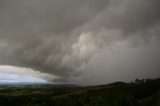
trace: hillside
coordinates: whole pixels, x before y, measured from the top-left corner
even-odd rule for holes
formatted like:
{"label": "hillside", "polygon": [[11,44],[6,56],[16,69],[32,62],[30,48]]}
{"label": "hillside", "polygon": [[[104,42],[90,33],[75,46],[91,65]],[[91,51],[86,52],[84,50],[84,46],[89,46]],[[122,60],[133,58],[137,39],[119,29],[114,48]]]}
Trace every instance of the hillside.
{"label": "hillside", "polygon": [[4,85],[0,87],[0,106],[160,106],[160,79],[156,79],[152,80],[150,79],[146,79],[148,80],[135,80],[137,81],[131,83],[117,82],[111,84],[103,85],[92,86],[84,87],[72,85],[20,85],[12,85],[10,86]]}

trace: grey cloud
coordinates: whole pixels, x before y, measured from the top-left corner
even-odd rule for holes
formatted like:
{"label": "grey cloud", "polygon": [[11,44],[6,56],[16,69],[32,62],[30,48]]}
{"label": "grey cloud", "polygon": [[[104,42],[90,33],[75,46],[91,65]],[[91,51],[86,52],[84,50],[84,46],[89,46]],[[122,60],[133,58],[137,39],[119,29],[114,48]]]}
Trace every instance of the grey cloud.
{"label": "grey cloud", "polygon": [[84,85],[103,84],[109,83],[117,81],[123,81],[128,82],[133,81],[138,78],[138,79],[149,78],[158,78],[160,75],[160,69],[159,65],[160,61],[160,57],[159,55],[160,51],[159,46],[160,48],[160,44],[158,41],[152,40],[150,44],[148,45],[136,47],[130,47],[128,43],[130,43],[130,41],[128,40],[126,41],[120,41],[113,44],[108,48],[105,49],[101,52],[100,52],[90,60],[88,64],[86,65],[81,73],[83,74],[77,78],[76,79],[77,82]]}
{"label": "grey cloud", "polygon": [[110,46],[113,42],[122,41],[129,38],[131,43],[135,45],[142,41],[149,42],[152,37],[156,37],[156,39],[159,39],[159,26],[160,12],[159,14],[160,6],[159,8],[160,2],[157,0],[124,0],[120,1],[116,0],[52,0],[6,0],[0,0],[0,15],[1,13],[0,22],[0,62],[3,66],[3,64],[19,66],[24,66],[36,69],[45,73],[49,73],[57,75],[65,79],[58,79],[60,80],[69,79],[79,74],[78,70],[92,58],[96,53],[101,52],[102,49]]}
{"label": "grey cloud", "polygon": [[95,24],[96,24],[100,25],[97,27],[103,27],[111,29],[117,29],[121,30],[125,32],[132,32],[141,31],[151,27],[153,27],[158,24],[159,24],[160,19],[160,15],[159,11],[160,7],[159,6],[160,2],[157,0],[140,0],[142,1],[136,0],[133,1],[129,0],[123,0],[117,4],[118,1],[114,0],[116,1],[111,2],[109,6],[103,11],[102,12],[95,20]]}

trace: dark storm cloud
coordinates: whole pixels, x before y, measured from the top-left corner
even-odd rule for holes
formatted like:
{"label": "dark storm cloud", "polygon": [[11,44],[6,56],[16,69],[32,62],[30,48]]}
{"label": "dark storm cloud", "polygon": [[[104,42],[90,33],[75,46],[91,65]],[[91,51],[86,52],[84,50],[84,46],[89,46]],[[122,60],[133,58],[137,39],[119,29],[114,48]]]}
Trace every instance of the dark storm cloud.
{"label": "dark storm cloud", "polygon": [[41,0],[30,0],[26,1],[22,0],[8,1],[1,0],[2,5],[1,8],[1,16],[0,20],[1,24],[1,64],[5,64],[22,65],[31,67],[48,72],[63,75],[69,74],[75,68],[82,63],[76,63],[72,67],[68,66],[62,65],[62,61],[65,56],[70,53],[71,47],[77,37],[81,33],[73,35],[72,31],[81,26],[85,23],[93,18],[97,14],[104,9],[106,5],[106,1],[97,2],[96,0],[91,1],[87,0],[83,1],[75,0],[68,0],[70,1],[62,0],[53,0],[55,1],[49,0],[45,1]]}
{"label": "dark storm cloud", "polygon": [[152,37],[156,37],[157,40],[159,36],[160,8],[160,0],[124,0],[120,1],[116,0],[44,0],[0,0],[0,15],[1,13],[0,22],[0,63],[9,65],[24,66],[39,70],[43,72],[48,73],[54,74],[63,77],[59,80],[67,79],[71,78],[77,75],[81,67],[88,62],[95,53],[100,52],[100,49],[108,47],[113,42],[122,41],[129,38],[131,43],[133,42],[134,45],[140,42],[148,42]]}
{"label": "dark storm cloud", "polygon": [[[107,24],[106,22],[106,27],[111,27],[121,29],[124,31],[129,32],[129,31],[133,32],[137,31],[141,31],[154,26],[154,25],[159,24],[160,18],[160,13],[159,11],[160,7],[158,6],[160,3],[160,1],[156,0],[151,1],[151,0],[138,0],[130,1],[132,0],[127,0],[121,3],[120,4],[120,5],[112,7],[113,9],[110,9],[109,14],[110,14],[109,18],[109,22]],[[114,13],[114,9],[115,9],[116,10]]]}

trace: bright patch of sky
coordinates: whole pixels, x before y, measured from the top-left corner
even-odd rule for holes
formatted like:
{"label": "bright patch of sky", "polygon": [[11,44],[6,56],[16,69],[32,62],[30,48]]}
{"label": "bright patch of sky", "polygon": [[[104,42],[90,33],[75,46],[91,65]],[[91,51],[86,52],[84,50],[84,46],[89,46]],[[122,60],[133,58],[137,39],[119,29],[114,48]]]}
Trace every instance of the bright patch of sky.
{"label": "bright patch of sky", "polygon": [[52,80],[52,81],[57,78],[59,77],[52,75],[40,72],[36,70],[28,68],[21,67],[11,66],[5,65],[1,65],[0,68],[0,84],[8,83],[6,84],[11,83],[11,84],[14,83],[47,83],[51,82],[48,80]]}
{"label": "bright patch of sky", "polygon": [[43,79],[31,77],[31,76],[18,75],[14,74],[4,73],[0,73],[0,83],[47,83],[47,81]]}

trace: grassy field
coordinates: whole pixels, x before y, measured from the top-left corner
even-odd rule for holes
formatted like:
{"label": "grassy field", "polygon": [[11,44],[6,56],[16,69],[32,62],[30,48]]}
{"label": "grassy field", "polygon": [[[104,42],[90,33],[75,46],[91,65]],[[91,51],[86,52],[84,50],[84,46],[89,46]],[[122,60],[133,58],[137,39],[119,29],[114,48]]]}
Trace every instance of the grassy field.
{"label": "grassy field", "polygon": [[137,80],[134,82],[130,83],[116,82],[111,84],[105,85],[101,85],[84,87],[72,85],[54,85],[50,84],[46,85],[1,85],[0,88],[0,106],[160,106],[160,79],[156,79],[152,80],[150,79],[146,79],[148,80]]}

